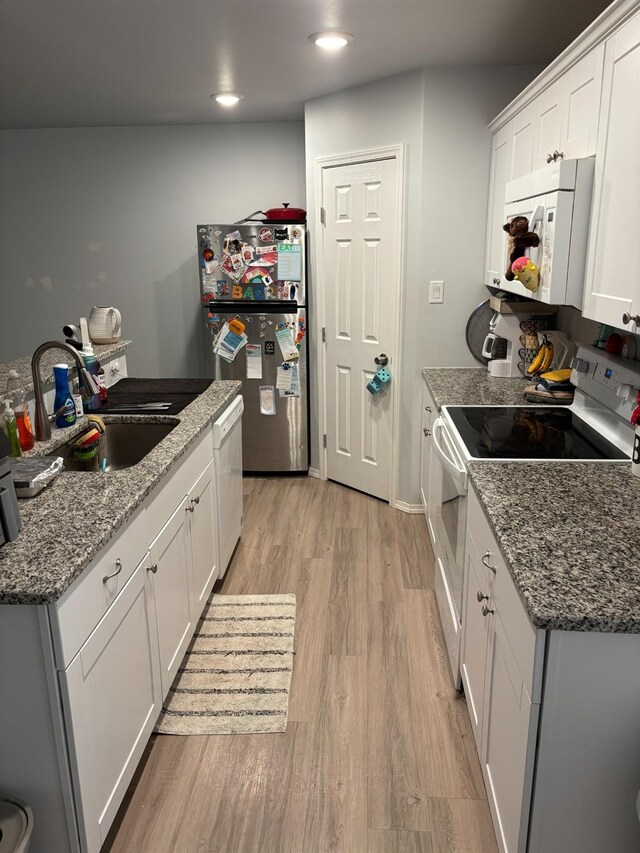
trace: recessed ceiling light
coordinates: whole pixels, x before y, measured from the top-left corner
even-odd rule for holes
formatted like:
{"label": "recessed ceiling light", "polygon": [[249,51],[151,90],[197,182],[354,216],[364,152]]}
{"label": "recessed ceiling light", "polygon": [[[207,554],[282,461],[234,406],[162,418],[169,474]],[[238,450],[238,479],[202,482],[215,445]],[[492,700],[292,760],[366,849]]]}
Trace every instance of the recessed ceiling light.
{"label": "recessed ceiling light", "polygon": [[234,106],[244,97],[238,94],[232,93],[219,93],[210,97],[215,97],[215,100],[223,106],[228,107]]}
{"label": "recessed ceiling light", "polygon": [[317,46],[327,50],[337,50],[344,47],[349,43],[354,41],[354,36],[344,32],[321,32],[309,35],[308,40],[316,44]]}

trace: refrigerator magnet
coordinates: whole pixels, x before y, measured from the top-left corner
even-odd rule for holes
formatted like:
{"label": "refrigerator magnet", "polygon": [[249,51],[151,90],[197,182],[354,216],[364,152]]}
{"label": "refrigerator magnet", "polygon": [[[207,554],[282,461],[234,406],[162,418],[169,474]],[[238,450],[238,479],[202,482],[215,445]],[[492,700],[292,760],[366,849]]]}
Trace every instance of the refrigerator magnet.
{"label": "refrigerator magnet", "polygon": [[243,298],[253,300],[254,298],[253,290],[251,286],[247,286],[244,292]]}
{"label": "refrigerator magnet", "polygon": [[252,247],[248,245],[244,245],[241,252],[242,257],[245,262],[249,262],[253,260],[254,256],[254,252]]}
{"label": "refrigerator magnet", "polygon": [[208,248],[203,249],[202,255],[203,261],[208,262],[213,261],[214,257],[214,252],[210,247],[206,247]]}
{"label": "refrigerator magnet", "polygon": [[264,344],[264,349],[265,355],[275,355],[275,341],[271,340],[266,340]]}
{"label": "refrigerator magnet", "polygon": [[260,229],[258,233],[259,239],[264,242],[271,242],[273,238],[273,233],[271,229],[266,227]]}
{"label": "refrigerator magnet", "polygon": [[260,414],[270,416],[276,414],[275,393],[274,386],[270,386],[259,386],[259,392]]}
{"label": "refrigerator magnet", "polygon": [[242,299],[243,295],[243,290],[241,286],[237,284],[234,284],[232,290],[232,299]]}
{"label": "refrigerator magnet", "polygon": [[257,284],[253,286],[254,295],[254,299],[258,301],[263,301],[265,298],[265,287],[261,284]]}
{"label": "refrigerator magnet", "polygon": [[238,241],[242,240],[242,236],[239,230],[235,230],[225,235],[225,240],[232,241]]}

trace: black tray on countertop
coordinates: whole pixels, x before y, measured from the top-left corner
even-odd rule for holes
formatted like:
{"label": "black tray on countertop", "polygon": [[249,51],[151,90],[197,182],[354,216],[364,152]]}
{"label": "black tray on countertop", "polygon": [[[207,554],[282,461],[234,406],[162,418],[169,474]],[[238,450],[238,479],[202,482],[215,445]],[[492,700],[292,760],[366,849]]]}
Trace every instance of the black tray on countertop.
{"label": "black tray on countertop", "polygon": [[171,402],[171,406],[161,411],[147,411],[131,408],[129,414],[155,414],[176,415],[210,386],[213,380],[209,379],[179,378],[147,378],[127,377],[122,379],[108,389],[108,403],[103,405],[96,414],[125,414],[129,413],[123,407],[149,402]]}

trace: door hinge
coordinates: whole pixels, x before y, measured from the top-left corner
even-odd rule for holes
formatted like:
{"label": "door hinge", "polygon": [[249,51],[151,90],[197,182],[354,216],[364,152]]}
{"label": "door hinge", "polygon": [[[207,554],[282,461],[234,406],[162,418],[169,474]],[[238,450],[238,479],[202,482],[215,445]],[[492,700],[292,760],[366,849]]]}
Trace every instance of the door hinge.
{"label": "door hinge", "polygon": [[326,343],[326,327],[322,327],[322,342],[325,343]]}
{"label": "door hinge", "polygon": [[326,225],[326,212],[324,207],[320,207],[320,220],[322,225]]}
{"label": "door hinge", "polygon": [[323,448],[326,448],[327,446],[327,436],[325,433],[323,436]]}

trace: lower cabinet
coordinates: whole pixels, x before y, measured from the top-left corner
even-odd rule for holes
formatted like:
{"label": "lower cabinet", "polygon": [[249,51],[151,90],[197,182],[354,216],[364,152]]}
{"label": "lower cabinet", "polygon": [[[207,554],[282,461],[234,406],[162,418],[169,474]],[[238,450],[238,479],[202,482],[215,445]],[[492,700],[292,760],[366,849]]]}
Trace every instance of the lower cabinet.
{"label": "lower cabinet", "polygon": [[166,695],[176,675],[179,664],[186,650],[194,630],[189,563],[190,558],[187,513],[188,504],[185,497],[151,545],[151,563],[149,567],[150,582],[155,610],[161,676],[162,696]]}
{"label": "lower cabinet", "polygon": [[80,833],[85,851],[98,851],[102,845],[143,752],[161,708],[161,693],[154,611],[146,578],[150,559],[147,553],[110,609],[66,670],[59,675]]}
{"label": "lower cabinet", "polygon": [[461,671],[472,728],[480,761],[500,853],[522,853],[526,850],[540,700],[545,633],[532,629],[475,493],[469,490],[461,659]]}
{"label": "lower cabinet", "polygon": [[[145,536],[150,543],[146,554],[99,621],[66,668],[58,673],[62,697],[76,812],[82,853],[97,853],[102,846],[172,684],[218,573],[217,527],[215,521],[216,491],[212,442],[205,440],[154,494],[150,504],[127,531],[128,539]],[[119,556],[124,543],[120,538],[113,540],[104,556],[80,579],[85,590],[77,590],[77,601],[90,608],[89,597],[102,595],[102,589],[123,573],[127,563]],[[64,620],[73,620],[75,607],[73,598],[63,613]],[[60,624],[60,634],[65,637],[65,623]]]}
{"label": "lower cabinet", "polygon": [[421,501],[432,543],[435,542],[432,524],[429,519],[429,491],[431,446],[432,440],[431,436],[432,424],[438,414],[436,405],[425,382],[423,386],[421,414],[421,454],[420,489]]}
{"label": "lower cabinet", "polygon": [[192,570],[192,611],[196,619],[203,610],[212,587],[219,574],[217,538],[217,516],[214,462],[211,461],[191,489],[187,497],[186,515],[188,516],[190,547],[190,554]]}

